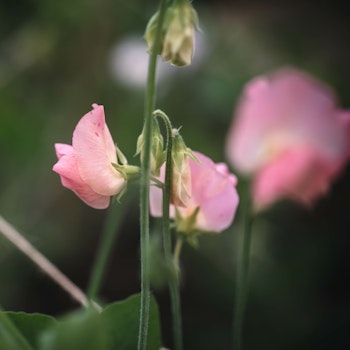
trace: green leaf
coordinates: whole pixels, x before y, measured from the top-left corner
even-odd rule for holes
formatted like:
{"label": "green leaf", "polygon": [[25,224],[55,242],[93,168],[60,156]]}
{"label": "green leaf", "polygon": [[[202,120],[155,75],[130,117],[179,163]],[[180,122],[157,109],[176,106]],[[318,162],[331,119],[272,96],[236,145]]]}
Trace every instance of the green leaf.
{"label": "green leaf", "polygon": [[99,314],[93,308],[88,310],[80,310],[72,313],[67,316],[61,321],[57,322],[55,326],[43,333],[41,336],[39,350],[76,350],[80,349],[89,350],[106,350],[106,333],[103,327]]}
{"label": "green leaf", "polygon": [[[108,350],[126,350],[137,349],[139,325],[140,299],[140,294],[136,294],[122,301],[111,304],[104,309],[101,315],[104,323],[108,341]],[[160,329],[158,309],[155,299],[151,296],[150,307],[149,330],[147,346],[147,349],[153,350],[157,350],[161,348],[160,333]]]}
{"label": "green leaf", "polygon": [[33,348],[36,349],[38,348],[39,338],[40,335],[43,331],[56,324],[56,320],[52,317],[42,314],[36,313],[30,314],[22,312],[6,312],[7,316],[13,324]]}
{"label": "green leaf", "polygon": [[[132,350],[137,348],[139,327],[140,297],[139,293],[124,300],[110,304],[99,314],[95,309],[80,310],[73,312],[58,320],[46,315],[9,312],[5,313],[8,319],[33,349],[40,350]],[[155,299],[151,296],[150,305],[149,331],[147,349],[152,350],[156,350],[160,349],[161,345],[160,327],[158,309]],[[0,350],[18,350],[22,348],[13,342],[12,338],[6,337],[5,326],[0,322]]]}

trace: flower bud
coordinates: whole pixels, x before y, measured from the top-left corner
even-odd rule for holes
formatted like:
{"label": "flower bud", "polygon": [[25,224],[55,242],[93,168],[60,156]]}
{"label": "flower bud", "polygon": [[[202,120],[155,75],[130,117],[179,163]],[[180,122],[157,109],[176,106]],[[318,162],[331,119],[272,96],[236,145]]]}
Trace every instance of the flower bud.
{"label": "flower bud", "polygon": [[[160,132],[159,127],[156,122],[153,127],[152,134],[151,154],[150,167],[150,171],[152,175],[158,177],[160,173],[160,169],[165,160],[165,153],[163,147],[164,143],[163,141],[163,137]],[[143,162],[144,152],[144,129],[137,140],[136,154],[140,154],[141,160]]]}
{"label": "flower bud", "polygon": [[185,144],[180,134],[179,133],[178,129],[173,129],[172,132],[173,136],[172,157],[172,177],[170,193],[170,202],[176,206],[182,207],[186,207],[187,204],[191,196],[191,174],[190,167],[188,161],[189,157],[196,161],[197,159],[193,153]]}
{"label": "flower bud", "polygon": [[[162,30],[162,35],[161,56],[166,61],[170,61],[171,64],[178,66],[186,66],[190,64],[193,56],[194,48],[194,31],[198,26],[198,17],[196,12],[188,0],[177,0],[167,9]],[[146,29],[145,36],[149,51],[153,49],[155,34],[159,18],[159,13],[157,12],[151,19],[148,24]]]}

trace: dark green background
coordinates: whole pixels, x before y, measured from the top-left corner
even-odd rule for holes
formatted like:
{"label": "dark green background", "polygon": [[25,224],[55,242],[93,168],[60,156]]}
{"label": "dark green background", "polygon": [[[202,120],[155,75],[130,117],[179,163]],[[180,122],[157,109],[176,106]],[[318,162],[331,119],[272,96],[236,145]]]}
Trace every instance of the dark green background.
{"label": "dark green background", "polygon": [[[126,87],[111,76],[108,61],[112,47],[131,34],[141,37],[148,19],[156,9],[157,1],[127,0],[66,0],[54,1],[40,0],[24,1],[1,0],[0,5],[0,214],[25,233],[30,241],[82,288],[86,287],[106,213],[89,208],[60,184],[59,178],[51,169],[56,160],[53,146],[55,142],[70,143],[72,132],[79,118],[89,110],[94,102],[104,105],[108,124],[115,140],[132,163],[138,164],[138,158],[133,158],[137,137],[142,128],[143,110],[143,90]],[[206,154],[218,162],[224,160],[224,139],[231,120],[235,104],[244,84],[254,76],[281,66],[292,65],[308,71],[334,88],[343,107],[350,107],[350,86],[349,11],[335,2],[320,2],[314,6],[295,1],[197,1],[193,2],[199,14],[201,34],[207,46],[206,54],[196,68],[179,70],[161,85],[157,106],[167,112],[175,126],[182,126],[182,134],[189,146]],[[328,194],[310,211],[289,203],[280,203],[257,217],[254,227],[249,296],[244,334],[244,349],[337,349],[349,346],[348,331],[350,324],[350,287],[349,283],[350,171],[348,166]],[[185,349],[229,349],[235,278],[236,238],[242,227],[240,210],[232,228],[217,236],[201,238],[199,251],[185,246],[182,259],[183,274],[182,301],[184,321]],[[77,307],[72,300],[5,240],[0,238],[0,302],[6,310],[46,313],[57,316]],[[139,291],[139,250],[138,195],[127,207],[100,296],[106,302],[119,300]],[[169,302],[166,289],[154,288],[160,306],[165,346],[172,347],[169,314]]]}

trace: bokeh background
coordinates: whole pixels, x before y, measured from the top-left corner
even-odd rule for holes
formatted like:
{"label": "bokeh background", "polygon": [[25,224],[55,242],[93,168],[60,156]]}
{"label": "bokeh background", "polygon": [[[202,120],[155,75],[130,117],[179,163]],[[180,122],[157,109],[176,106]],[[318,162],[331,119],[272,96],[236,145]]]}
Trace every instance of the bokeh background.
{"label": "bokeh background", "polygon": [[[83,289],[87,287],[96,250],[105,224],[106,212],[90,209],[60,184],[59,177],[51,169],[56,160],[53,146],[55,142],[70,143],[72,132],[77,122],[95,102],[104,105],[108,124],[114,138],[131,163],[138,164],[138,159],[134,157],[136,140],[142,128],[145,69],[147,57],[142,36],[147,22],[157,6],[157,1],[129,0],[17,0],[0,0],[0,214],[21,230],[30,241]],[[350,108],[350,82],[349,13],[346,6],[334,1],[307,5],[301,1],[213,1],[195,0],[194,5],[199,13],[201,32],[197,33],[197,47],[193,66],[181,69],[160,64],[157,107],[167,112],[176,127],[182,126],[182,134],[190,148],[206,153],[217,162],[225,160],[224,142],[237,100],[244,84],[254,76],[282,66],[290,65],[306,70],[334,88],[342,106]],[[249,294],[244,333],[244,349],[339,349],[349,345],[350,310],[349,285],[350,169],[348,165],[328,195],[309,211],[284,201],[255,218]],[[231,228],[220,235],[200,238],[200,249],[185,246],[182,257],[182,299],[184,323],[185,349],[230,349],[235,278],[236,241],[242,227],[241,210]],[[78,307],[73,301],[8,242],[0,237],[0,302],[6,310],[47,313],[58,317]],[[118,237],[100,294],[103,302],[119,300],[139,291],[139,258],[138,191],[134,185],[122,201],[126,204],[112,209],[122,211]],[[165,346],[172,347],[168,293],[156,278],[153,289],[159,303]],[[152,220],[153,236],[157,236],[157,220]]]}

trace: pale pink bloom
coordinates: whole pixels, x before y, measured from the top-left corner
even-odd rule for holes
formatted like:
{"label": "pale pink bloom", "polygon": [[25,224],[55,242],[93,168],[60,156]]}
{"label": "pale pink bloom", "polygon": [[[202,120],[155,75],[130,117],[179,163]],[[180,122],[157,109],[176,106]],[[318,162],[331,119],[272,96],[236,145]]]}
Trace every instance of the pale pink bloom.
{"label": "pale pink bloom", "polygon": [[[181,217],[180,220],[186,220],[199,208],[193,228],[194,231],[215,232],[220,232],[229,227],[233,221],[237,207],[239,202],[239,198],[236,189],[237,180],[234,175],[229,173],[227,166],[223,163],[216,164],[209,158],[198,152],[193,152],[200,162],[198,162],[188,157],[191,173],[191,181],[192,191],[191,195],[185,207],[170,205],[170,216],[175,219],[175,209]],[[152,185],[150,195],[150,207],[151,215],[158,217],[162,216],[162,190]],[[165,166],[163,165],[161,169],[160,179],[164,179]],[[181,225],[181,221],[175,224]]]}
{"label": "pale pink bloom", "polygon": [[116,147],[108,128],[105,122],[104,107],[93,103],[93,110],[84,115],[78,123],[73,134],[72,145],[60,144],[55,144],[56,153],[59,161],[54,165],[53,170],[60,175],[63,186],[75,192],[77,196],[90,206],[97,209],[107,208],[110,201],[110,197],[117,194],[122,191],[125,186],[125,178],[113,167],[112,163],[118,164],[117,158]]}
{"label": "pale pink bloom", "polygon": [[237,107],[234,119],[229,132],[227,142],[227,155],[233,166],[243,174],[252,176],[252,194],[254,203],[257,208],[263,208],[282,198],[290,198],[307,205],[311,204],[322,195],[327,192],[332,182],[350,156],[350,112],[340,110],[336,104],[336,100],[331,90],[307,74],[295,69],[281,69],[270,76],[256,78],[247,84]]}

